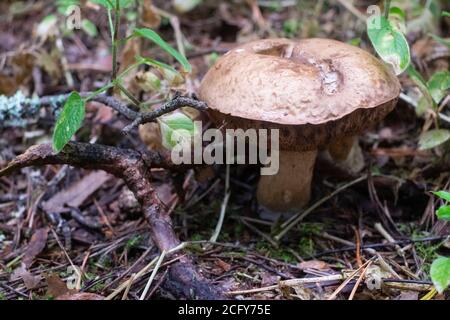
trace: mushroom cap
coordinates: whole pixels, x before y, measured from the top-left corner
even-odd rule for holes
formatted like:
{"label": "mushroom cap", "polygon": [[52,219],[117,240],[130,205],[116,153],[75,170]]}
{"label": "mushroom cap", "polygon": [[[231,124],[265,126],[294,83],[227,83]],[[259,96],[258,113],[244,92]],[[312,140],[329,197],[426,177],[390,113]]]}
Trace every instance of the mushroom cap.
{"label": "mushroom cap", "polygon": [[320,145],[326,144],[338,137],[356,135],[368,127],[382,120],[394,107],[400,92],[400,83],[390,68],[369,53],[359,48],[334,40],[313,38],[296,41],[285,39],[270,39],[254,41],[240,46],[226,53],[208,72],[202,81],[199,93],[200,98],[208,104],[212,120],[218,124],[225,122],[225,127],[230,128],[280,129],[280,149],[300,151],[315,149]]}

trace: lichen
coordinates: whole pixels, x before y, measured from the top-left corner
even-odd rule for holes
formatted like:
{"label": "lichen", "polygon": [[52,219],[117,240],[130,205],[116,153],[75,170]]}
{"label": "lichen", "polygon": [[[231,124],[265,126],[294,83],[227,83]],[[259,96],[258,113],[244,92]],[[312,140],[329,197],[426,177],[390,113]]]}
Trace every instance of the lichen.
{"label": "lichen", "polygon": [[[7,127],[24,127],[29,121],[31,119],[38,115],[41,109],[42,101],[37,97],[29,98],[24,95],[22,91],[18,91],[12,96],[0,95],[0,128]],[[64,100],[64,96],[58,96],[49,100],[47,104],[51,107],[51,111],[54,115]]]}

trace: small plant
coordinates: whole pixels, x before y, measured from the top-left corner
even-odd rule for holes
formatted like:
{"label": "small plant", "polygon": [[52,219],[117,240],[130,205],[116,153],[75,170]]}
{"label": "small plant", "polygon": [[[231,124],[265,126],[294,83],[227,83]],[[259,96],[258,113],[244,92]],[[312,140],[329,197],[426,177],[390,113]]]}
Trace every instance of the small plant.
{"label": "small plant", "polygon": [[[442,256],[433,261],[430,271],[430,275],[433,283],[436,289],[439,293],[443,293],[448,287],[450,283],[450,257],[444,257]],[[450,205],[441,205],[436,212],[437,217],[442,220],[450,221]],[[434,194],[447,202],[450,202],[450,193],[445,191],[432,192]]]}
{"label": "small plant", "polygon": [[[115,0],[115,4],[113,0],[95,0],[94,2],[104,7],[107,11],[110,29],[113,65],[112,75],[109,83],[86,96],[82,96],[79,92],[72,92],[69,96],[65,103],[62,111],[57,120],[53,136],[53,147],[55,152],[60,152],[78,130],[81,126],[85,116],[85,108],[88,101],[101,94],[113,88],[118,90],[125,94],[134,105],[139,108],[141,104],[122,84],[123,77],[133,69],[137,68],[142,65],[149,65],[160,69],[164,69],[174,73],[179,74],[174,68],[164,63],[148,58],[140,57],[136,57],[136,62],[130,66],[120,74],[118,74],[118,61],[117,61],[119,45],[132,39],[138,37],[151,41],[157,45],[177,60],[182,66],[186,73],[191,72],[191,66],[186,58],[162,39],[155,31],[147,28],[135,28],[131,35],[124,39],[119,39],[119,26],[121,14],[121,8],[128,5],[131,1],[121,0]],[[167,138],[162,142],[169,147],[174,144],[171,140],[173,131],[179,128],[186,130],[193,133],[194,129],[192,122],[187,116],[182,118],[178,115],[167,115],[162,119],[158,120],[166,125],[161,126],[162,136]]]}
{"label": "small plant", "polygon": [[[428,108],[434,113],[439,113],[439,104],[446,95],[450,87],[450,71],[437,72],[427,82],[411,63],[410,50],[409,45],[404,34],[407,32],[406,14],[400,7],[390,7],[391,1],[385,1],[385,11],[384,16],[372,16],[367,21],[367,32],[373,46],[380,57],[387,63],[391,65],[397,75],[406,72],[411,79],[416,83],[422,94],[422,96],[417,104],[417,111],[418,115],[423,115]],[[419,139],[419,149],[423,150],[434,148],[446,142],[450,139],[450,130],[437,128],[424,132]],[[427,12],[437,11],[432,7],[433,3],[430,0],[422,11]],[[446,41],[436,36],[432,35],[440,43]],[[441,16],[447,16],[450,14],[444,11]]]}
{"label": "small plant", "polygon": [[[419,114],[424,112],[427,108],[432,108],[433,111],[437,112],[439,103],[447,94],[447,90],[450,89],[450,71],[436,72],[427,82],[414,67],[411,63],[410,50],[409,45],[404,34],[407,31],[405,17],[405,13],[399,7],[390,7],[391,1],[385,1],[385,12],[384,16],[375,16],[370,18],[367,22],[368,35],[376,51],[381,58],[392,66],[397,75],[406,72],[419,88],[422,94],[417,107]],[[444,257],[439,257],[433,261],[430,270],[430,276],[437,291],[441,293],[449,286],[450,280],[450,258]],[[421,135],[419,142],[419,149],[430,149],[438,146],[444,143],[450,139],[450,130],[437,128],[436,129],[428,131]],[[442,220],[450,221],[450,205],[443,205],[436,212],[437,217]],[[434,194],[444,200],[450,203],[450,193],[443,191],[434,192]],[[436,36],[432,35],[437,41],[450,45],[446,41]],[[431,10],[431,1],[425,9],[426,10]],[[449,12],[443,12],[442,16],[449,16]]]}

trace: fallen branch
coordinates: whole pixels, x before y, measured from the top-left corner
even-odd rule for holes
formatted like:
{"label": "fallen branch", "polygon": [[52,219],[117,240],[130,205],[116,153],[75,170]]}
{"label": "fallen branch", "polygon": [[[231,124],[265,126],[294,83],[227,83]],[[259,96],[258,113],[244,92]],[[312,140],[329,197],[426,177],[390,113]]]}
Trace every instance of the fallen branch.
{"label": "fallen branch", "polygon": [[[123,180],[135,196],[141,205],[150,227],[150,234],[157,247],[162,251],[168,252],[181,244],[172,227],[171,220],[157,196],[150,182],[150,167],[172,167],[165,157],[153,152],[144,155],[134,150],[91,144],[70,142],[60,153],[54,154],[51,145],[40,145],[31,147],[23,154],[19,156],[6,167],[0,171],[0,178],[22,168],[36,165],[59,164],[64,164],[87,169],[103,170]],[[174,296],[184,298],[209,299],[218,299],[223,298],[222,292],[219,288],[212,285],[196,270],[190,258],[179,253],[173,253],[180,256],[179,260],[170,267],[167,278],[163,284]]]}
{"label": "fallen branch", "polygon": [[[193,98],[177,95],[173,98],[154,111],[144,112],[136,111],[134,106],[129,105],[122,101],[106,94],[100,94],[89,99],[103,104],[111,108],[132,122],[122,130],[127,133],[141,124],[155,121],[155,119],[163,115],[174,111],[183,107],[190,107],[202,111],[207,109],[206,103]],[[54,113],[59,110],[67,99],[69,94],[56,95],[52,96],[45,96],[38,98],[29,99],[19,92],[15,96],[9,97],[0,96],[0,120],[3,120],[2,125],[13,125],[22,124],[24,118],[32,118],[36,116],[40,113],[41,106],[51,106],[51,112]],[[86,98],[91,96],[91,92],[80,93],[81,98]]]}

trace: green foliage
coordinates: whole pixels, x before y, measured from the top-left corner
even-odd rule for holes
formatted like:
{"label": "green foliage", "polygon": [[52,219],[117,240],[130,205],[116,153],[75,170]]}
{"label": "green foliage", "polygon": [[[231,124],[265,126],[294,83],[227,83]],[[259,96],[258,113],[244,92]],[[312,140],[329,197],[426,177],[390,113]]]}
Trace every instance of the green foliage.
{"label": "green foliage", "polygon": [[[400,7],[393,7],[389,8],[390,1],[384,1],[388,11],[386,16],[374,16],[367,20],[367,33],[378,55],[386,62],[391,64],[397,74],[407,71],[408,75],[416,84],[422,93],[422,97],[418,101],[416,110],[418,115],[424,114],[428,108],[436,108],[436,105],[445,97],[450,86],[450,74],[448,71],[444,72],[440,72],[432,76],[427,83],[411,63],[409,44],[403,34],[420,25],[430,23],[434,16],[439,16],[439,9],[432,1],[428,1],[426,6],[421,6],[419,2],[405,6],[406,2],[394,1]],[[423,133],[419,140],[419,149],[430,149],[438,146],[446,142],[450,139],[450,131],[443,129],[436,129]],[[407,8],[410,15],[412,7],[416,12],[417,19],[413,21],[406,28],[406,13],[402,10]],[[441,42],[447,42],[435,36],[431,35]],[[441,15],[446,16],[445,12]]]}
{"label": "green foliage", "polygon": [[[111,10],[115,9],[116,1],[117,0],[89,0],[92,2],[100,5],[104,7],[109,10]],[[133,2],[133,0],[120,0],[119,3],[120,8],[126,8],[130,6]]]}
{"label": "green foliage", "polygon": [[435,195],[444,200],[448,202],[450,202],[450,193],[445,191],[440,191],[436,192],[431,192]]}
{"label": "green foliage", "polygon": [[367,30],[369,38],[379,56],[386,62],[392,65],[396,74],[400,74],[406,70],[410,63],[410,51],[408,43],[405,37],[399,28],[393,23],[382,15],[368,20],[367,24],[368,30]]}
{"label": "green foliage", "polygon": [[46,38],[58,24],[58,19],[56,15],[51,14],[47,16],[38,24],[36,31],[36,34],[42,38]]}
{"label": "green foliage", "polygon": [[300,29],[300,22],[297,20],[299,19],[287,19],[283,24],[283,30],[286,36],[291,38],[296,36],[298,33]]}
{"label": "green foliage", "polygon": [[445,129],[436,129],[425,132],[421,135],[419,141],[419,149],[421,150],[425,150],[429,149],[434,148],[446,142],[450,139],[450,131]]}
{"label": "green foliage", "polygon": [[450,221],[450,206],[441,206],[436,212],[437,217],[441,220],[443,220]]}
{"label": "green foliage", "polygon": [[169,70],[175,73],[179,74],[176,69],[169,65],[164,63],[150,58],[138,57],[137,60],[139,64],[144,64],[149,65],[155,67],[159,69],[164,69]]}
{"label": "green foliage", "polygon": [[191,72],[192,68],[190,64],[187,59],[183,55],[173,48],[166,42],[154,31],[148,28],[137,28],[133,31],[135,36],[140,36],[152,41],[176,59],[183,67],[186,72]]}
{"label": "green foliage", "polygon": [[433,75],[429,80],[427,83],[428,88],[432,97],[437,104],[449,93],[447,92],[450,88],[450,72],[448,71],[441,71],[443,72],[438,72]]}
{"label": "green foliage", "polygon": [[57,11],[61,14],[66,14],[66,13],[69,8],[69,7],[74,5],[78,6],[80,5],[80,1],[78,0],[56,0],[55,5],[56,3],[57,9]]}
{"label": "green foliage", "polygon": [[407,72],[409,76],[415,83],[418,87],[422,94],[422,96],[420,100],[419,101],[417,113],[420,115],[420,114],[424,113],[427,108],[431,108],[435,107],[435,104],[433,99],[428,89],[427,83],[426,82],[417,70],[411,65],[407,68]]}
{"label": "green foliage", "polygon": [[[90,96],[83,100],[78,93],[74,92],[68,98],[58,119],[54,130],[53,139],[53,147],[56,152],[60,152],[80,127],[85,115],[85,103],[89,100],[111,87],[116,87],[126,94],[137,106],[139,103],[120,83],[121,78],[130,70],[137,67],[142,64],[150,65],[160,69],[164,75],[169,75],[174,79],[182,79],[182,76],[171,66],[150,58],[137,57],[137,62],[131,66],[119,76],[115,74],[111,82],[99,89]],[[181,138],[186,134],[191,135],[196,132],[195,127],[191,119],[184,115],[178,115],[167,116],[160,120],[160,125],[165,139],[164,143],[166,147],[173,147],[176,143],[175,136],[177,140]],[[186,72],[191,72],[192,68],[186,57],[173,48],[158,35],[155,31],[145,28],[136,28],[132,36],[124,40],[127,41],[134,36],[139,36],[152,41],[176,59],[182,66]],[[134,2],[131,0],[120,0],[117,4],[117,0],[91,0],[104,7],[108,10],[108,17],[110,24],[111,38],[115,40],[114,36],[117,30],[112,22],[111,13],[112,9],[116,11],[116,18],[120,17],[120,10],[129,6]],[[82,20],[82,29],[89,35],[93,37],[97,35],[98,31],[94,24],[88,20]],[[42,32],[49,31],[57,21],[56,16],[49,16],[43,25],[41,26]],[[118,41],[112,41],[114,66],[117,66],[116,62]],[[155,89],[161,84],[155,83]]]}
{"label": "green foliage", "polygon": [[265,255],[269,257],[274,259],[278,259],[282,260],[287,263],[293,263],[297,262],[297,261],[293,254],[287,250],[280,247],[281,248],[276,248],[269,244],[265,241],[259,241],[258,243],[257,241],[255,248],[260,254]]}
{"label": "green foliage", "polygon": [[[439,257],[434,260],[431,266],[430,273],[431,278],[434,285],[436,289],[439,293],[443,293],[450,284],[450,258],[444,257]],[[436,212],[437,217],[442,220],[450,221],[450,206],[446,205],[442,205]],[[446,201],[450,203],[450,193],[445,191],[439,191],[437,192],[432,192],[433,194]]]}
{"label": "green foliage", "polygon": [[98,32],[97,28],[94,23],[87,19],[83,19],[81,23],[81,27],[84,32],[91,37],[95,38],[98,34]]}
{"label": "green foliage", "polygon": [[191,118],[184,114],[180,112],[176,112],[171,114],[170,114],[159,117],[157,120],[160,126],[162,141],[163,146],[168,149],[172,149],[176,144],[190,143],[192,138],[196,134],[198,133],[198,129],[195,125]]}
{"label": "green foliage", "polygon": [[60,152],[69,141],[76,132],[80,128],[85,116],[85,102],[77,92],[72,92],[68,98],[61,113],[58,118],[54,131],[53,138],[53,148],[56,152]]}
{"label": "green foliage", "polygon": [[136,248],[142,243],[143,237],[141,235],[137,235],[128,240],[125,247],[129,250]]}
{"label": "green foliage", "polygon": [[443,293],[445,289],[449,286],[450,282],[450,258],[444,257],[439,257],[432,263],[430,271],[431,278],[434,285],[436,289],[439,293]]}
{"label": "green foliage", "polygon": [[[450,221],[450,206],[446,205],[442,205],[436,212],[437,217],[442,220]],[[450,202],[450,193],[445,191],[440,191],[436,192],[431,192],[435,195],[444,200],[448,202]]]}
{"label": "green foliage", "polygon": [[406,15],[404,11],[398,7],[391,7],[389,13],[389,20],[395,28],[399,30],[404,34],[406,33]]}

